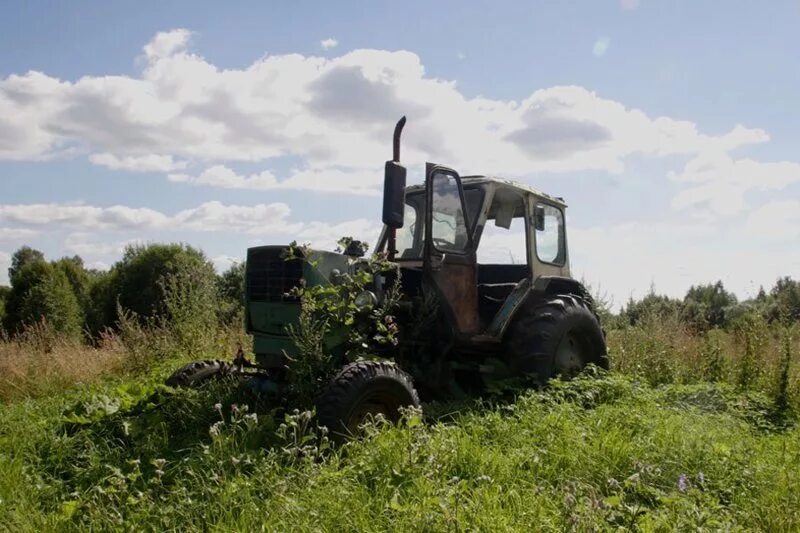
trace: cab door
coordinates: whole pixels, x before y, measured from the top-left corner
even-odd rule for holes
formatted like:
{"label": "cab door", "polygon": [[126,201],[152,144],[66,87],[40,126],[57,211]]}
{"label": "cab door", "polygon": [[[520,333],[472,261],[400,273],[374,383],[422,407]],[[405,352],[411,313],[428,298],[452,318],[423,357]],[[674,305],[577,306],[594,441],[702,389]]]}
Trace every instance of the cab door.
{"label": "cab door", "polygon": [[427,163],[426,168],[426,212],[424,268],[438,291],[457,333],[463,338],[477,334],[479,329],[477,282],[477,261],[472,239],[462,184],[459,175],[453,170],[443,166]]}

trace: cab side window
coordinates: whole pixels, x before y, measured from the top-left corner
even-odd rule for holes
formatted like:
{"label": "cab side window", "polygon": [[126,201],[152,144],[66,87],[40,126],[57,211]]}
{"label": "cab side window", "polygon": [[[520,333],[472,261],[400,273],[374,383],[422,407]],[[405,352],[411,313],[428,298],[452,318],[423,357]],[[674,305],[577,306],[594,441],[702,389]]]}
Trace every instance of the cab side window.
{"label": "cab side window", "polygon": [[536,225],[535,237],[537,258],[541,261],[561,266],[565,263],[564,217],[562,210],[552,205],[539,203],[536,207],[535,213]]}

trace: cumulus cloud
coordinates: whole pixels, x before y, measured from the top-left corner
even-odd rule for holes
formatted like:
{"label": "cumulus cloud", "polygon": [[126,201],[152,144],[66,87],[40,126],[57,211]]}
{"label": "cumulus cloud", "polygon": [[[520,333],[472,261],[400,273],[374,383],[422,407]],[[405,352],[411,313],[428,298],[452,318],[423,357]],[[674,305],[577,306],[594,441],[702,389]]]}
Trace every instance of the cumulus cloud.
{"label": "cumulus cloud", "polygon": [[93,154],[88,158],[93,164],[104,166],[113,170],[123,170],[133,172],[168,172],[178,170],[185,169],[188,164],[184,161],[174,161],[172,157],[168,155],[163,155],[151,154],[139,156],[131,156],[119,157],[109,153],[102,153],[98,154]]}
{"label": "cumulus cloud", "polygon": [[7,221],[25,225],[42,226],[59,226],[90,230],[133,230],[156,229],[206,231],[244,231],[256,234],[265,234],[299,229],[299,225],[287,222],[291,211],[285,203],[258,204],[253,206],[226,205],[216,201],[210,201],[193,208],[182,210],[171,216],[149,208],[134,208],[119,205],[104,207],[79,204],[20,204],[0,205],[0,221]]}
{"label": "cumulus cloud", "polygon": [[35,236],[39,233],[34,230],[26,228],[4,228],[0,228],[0,242],[5,241],[18,241],[30,238]]}
{"label": "cumulus cloud", "polygon": [[[0,159],[30,160],[77,152],[90,153],[92,162],[121,170],[161,170],[175,174],[188,160],[211,168],[231,161],[263,161],[268,173],[272,157],[293,156],[313,175],[330,168],[361,170],[364,180],[380,174],[382,162],[389,156],[392,126],[401,114],[409,117],[403,155],[405,163],[420,165],[427,160],[443,161],[465,171],[504,174],[525,179],[537,172],[561,172],[591,170],[623,171],[625,158],[635,153],[656,156],[683,154],[694,156],[712,149],[725,151],[767,139],[764,131],[740,126],[720,135],[703,134],[693,122],[664,117],[653,117],[581,87],[563,86],[537,90],[520,101],[465,96],[454,82],[429,76],[418,55],[407,51],[356,50],[331,58],[291,54],[266,56],[241,69],[221,69],[189,49],[191,32],[181,29],[157,34],[144,48],[141,73],[136,76],[86,76],[67,82],[36,71],[0,79]],[[372,183],[359,188],[345,182],[340,189],[361,191]]]}
{"label": "cumulus cloud", "polygon": [[65,239],[63,244],[64,250],[68,253],[76,254],[84,256],[114,256],[122,254],[125,248],[130,245],[140,244],[145,241],[134,239],[112,242],[99,242],[96,234],[81,232],[76,232],[68,235]]}
{"label": "cumulus cloud", "polygon": [[293,171],[288,178],[280,181],[268,170],[248,175],[240,175],[224,165],[214,165],[196,176],[185,174],[168,174],[169,181],[233,189],[270,190],[300,190],[330,192],[341,192],[360,195],[377,196],[380,192],[382,173],[354,169],[346,170],[335,168],[320,168]]}
{"label": "cumulus cloud", "polygon": [[321,41],[320,42],[321,47],[325,50],[328,50],[334,48],[338,45],[338,41],[336,39],[332,38],[328,38]]}
{"label": "cumulus cloud", "polygon": [[674,208],[681,209],[693,207],[705,207],[712,215],[732,215],[742,212],[747,206],[746,195],[751,191],[771,191],[780,190],[794,183],[800,182],[800,163],[784,161],[780,162],[761,162],[750,159],[736,159],[724,152],[708,152],[700,155],[690,160],[681,172],[670,173],[670,178],[685,187],[673,197],[672,203]]}

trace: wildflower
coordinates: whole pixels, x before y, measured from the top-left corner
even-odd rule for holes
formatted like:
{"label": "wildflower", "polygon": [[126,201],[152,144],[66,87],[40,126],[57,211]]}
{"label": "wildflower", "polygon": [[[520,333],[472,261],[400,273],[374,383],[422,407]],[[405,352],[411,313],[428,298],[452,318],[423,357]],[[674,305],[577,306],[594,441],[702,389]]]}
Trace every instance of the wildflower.
{"label": "wildflower", "polygon": [[221,432],[221,429],[223,425],[223,421],[219,421],[215,423],[209,428],[209,433],[212,438],[214,438],[218,437]]}
{"label": "wildflower", "polygon": [[684,491],[685,493],[688,488],[688,483],[686,475],[682,473],[679,477],[678,482],[678,487],[679,491],[683,493]]}
{"label": "wildflower", "polygon": [[704,485],[705,481],[703,472],[699,472],[698,477],[699,483]]}
{"label": "wildflower", "polygon": [[222,405],[221,403],[217,403],[214,406],[214,408],[219,414],[221,418],[223,416],[222,409]]}

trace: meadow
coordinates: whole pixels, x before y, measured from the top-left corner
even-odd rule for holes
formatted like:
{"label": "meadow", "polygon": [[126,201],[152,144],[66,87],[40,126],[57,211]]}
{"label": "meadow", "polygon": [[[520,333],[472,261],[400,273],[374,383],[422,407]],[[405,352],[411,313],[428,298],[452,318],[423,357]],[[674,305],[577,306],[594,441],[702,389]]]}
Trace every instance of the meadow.
{"label": "meadow", "polygon": [[644,317],[634,325],[618,324],[607,331],[612,371],[591,370],[572,382],[553,382],[543,390],[520,391],[512,397],[489,397],[459,404],[427,404],[422,412],[408,412],[400,425],[391,427],[378,420],[365,429],[365,437],[336,448],[307,412],[282,411],[248,394],[233,382],[216,382],[197,390],[174,390],[161,383],[181,361],[231,352],[242,337],[238,328],[220,329],[198,346],[193,335],[130,323],[92,345],[67,339],[41,326],[0,344],[0,529],[12,531],[94,530],[441,531],[479,530],[542,531],[632,530],[649,531],[720,530],[797,531],[800,527],[800,440],[797,415],[800,404],[800,337],[796,328],[756,318],[739,327],[698,332],[676,319]]}

